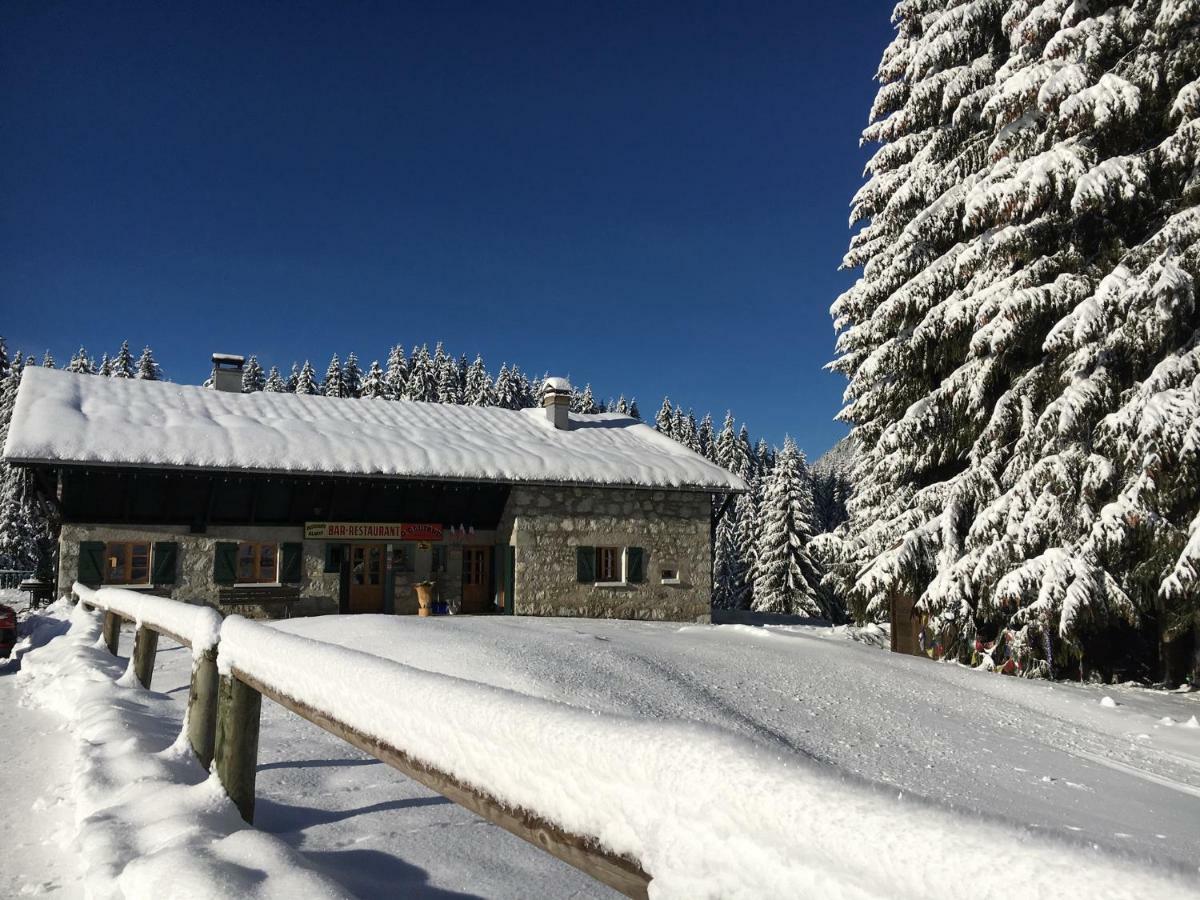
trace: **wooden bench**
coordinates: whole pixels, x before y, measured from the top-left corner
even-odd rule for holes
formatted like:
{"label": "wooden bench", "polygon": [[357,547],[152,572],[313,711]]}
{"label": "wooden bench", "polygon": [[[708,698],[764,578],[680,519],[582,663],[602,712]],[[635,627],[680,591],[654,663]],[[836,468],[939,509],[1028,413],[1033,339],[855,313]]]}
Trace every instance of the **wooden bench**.
{"label": "wooden bench", "polygon": [[301,598],[301,589],[297,586],[272,586],[239,585],[218,588],[218,601],[220,606],[259,606],[265,609],[271,607],[279,609],[283,618],[290,618],[293,604]]}

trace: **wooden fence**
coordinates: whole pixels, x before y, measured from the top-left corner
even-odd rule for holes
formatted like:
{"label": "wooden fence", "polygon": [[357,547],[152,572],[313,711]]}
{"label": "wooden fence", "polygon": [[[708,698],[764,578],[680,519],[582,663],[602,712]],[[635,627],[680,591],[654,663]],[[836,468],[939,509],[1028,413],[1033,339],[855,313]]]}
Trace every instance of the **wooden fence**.
{"label": "wooden fence", "polygon": [[[262,697],[264,696],[483,818],[577,868],[628,897],[647,898],[650,877],[637,860],[605,850],[593,836],[570,833],[535,811],[512,808],[487,792],[339,720],[334,711],[296,700],[286,685],[271,684],[231,665],[223,675],[218,670],[218,641],[201,649],[193,667],[187,719],[188,740],[204,768],[214,767],[222,784],[246,822],[253,822]],[[81,603],[104,611],[103,636],[110,652],[118,654],[121,620],[136,621],[133,655],[134,672],[141,686],[150,688],[159,633],[192,648],[194,637],[176,623],[180,601],[150,597],[126,590],[106,589],[94,591],[76,583],[74,590]],[[274,629],[241,620],[238,628],[262,628],[266,638]],[[308,665],[302,657],[293,660],[300,671]],[[513,748],[514,755],[520,755],[523,748]]]}

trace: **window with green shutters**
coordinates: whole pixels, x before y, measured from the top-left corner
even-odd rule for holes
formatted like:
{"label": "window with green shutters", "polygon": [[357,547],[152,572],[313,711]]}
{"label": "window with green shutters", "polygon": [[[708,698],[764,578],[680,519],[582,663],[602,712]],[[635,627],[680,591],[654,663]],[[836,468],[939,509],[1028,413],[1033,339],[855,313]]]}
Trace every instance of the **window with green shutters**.
{"label": "window with green shutters", "polygon": [[79,554],[77,574],[77,580],[82,584],[89,586],[100,586],[103,582],[104,556],[105,546],[104,542],[87,541],[79,543]]}
{"label": "window with green shutters", "polygon": [[628,547],[626,550],[626,573],[625,580],[630,583],[641,583],[645,580],[644,565],[644,556],[643,549],[639,547]]}
{"label": "window with green shutters", "polygon": [[279,582],[283,583],[294,584],[302,581],[303,544],[299,543],[283,543],[280,548]]}
{"label": "window with green shutters", "polygon": [[178,544],[174,542],[154,542],[152,548],[152,564],[151,581],[156,584],[167,585],[175,583],[178,563]]}
{"label": "window with green shutters", "polygon": [[214,557],[213,580],[219,585],[232,585],[236,582],[238,542],[216,542],[214,549]]}
{"label": "window with green shutters", "polygon": [[641,583],[645,581],[645,553],[642,547],[603,547],[585,546],[576,548],[577,558],[577,582],[592,584],[614,584]]}
{"label": "window with green shutters", "polygon": [[580,583],[594,583],[596,579],[595,576],[595,554],[596,548],[592,547],[582,547],[577,547],[577,581]]}

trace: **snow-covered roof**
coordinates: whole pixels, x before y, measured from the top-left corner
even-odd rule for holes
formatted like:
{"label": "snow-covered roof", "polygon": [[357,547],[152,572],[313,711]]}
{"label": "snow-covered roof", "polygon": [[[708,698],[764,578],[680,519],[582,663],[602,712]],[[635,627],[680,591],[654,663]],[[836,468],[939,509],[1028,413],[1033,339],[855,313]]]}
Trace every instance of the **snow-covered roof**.
{"label": "snow-covered roof", "polygon": [[29,366],[23,374],[3,455],[14,462],[234,470],[529,483],[578,484],[733,491],[745,490],[743,480],[645,425],[620,414],[572,415],[570,430],[556,430],[542,409],[519,410],[371,399],[354,400],[265,392],[241,394],[168,383],[83,375]]}
{"label": "snow-covered roof", "polygon": [[552,389],[558,391],[568,392],[572,390],[572,386],[566,378],[557,376],[544,378],[543,389]]}

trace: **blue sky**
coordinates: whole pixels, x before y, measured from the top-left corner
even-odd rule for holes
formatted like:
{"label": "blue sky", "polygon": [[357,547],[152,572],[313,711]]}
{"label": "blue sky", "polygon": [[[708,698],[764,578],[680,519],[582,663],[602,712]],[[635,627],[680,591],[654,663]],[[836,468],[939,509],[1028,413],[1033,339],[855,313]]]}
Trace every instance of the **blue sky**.
{"label": "blue sky", "polygon": [[726,408],[774,443],[789,433],[814,456],[845,432],[835,421],[843,380],[821,369],[834,353],[828,306],[854,276],[836,271],[848,239],[847,207],[868,153],[857,143],[874,91],[871,77],[891,32],[887,2],[621,3],[30,3],[0,7],[0,197],[0,328],[12,350],[52,351],[62,365],[80,342],[93,353],[149,343],[173,380],[196,383],[206,376],[211,351],[257,353],[266,366],[311,358],[322,372],[332,352],[383,359],[390,345],[445,341],[450,351],[589,381],[601,395],[634,394],[649,415],[665,395],[720,418]]}

